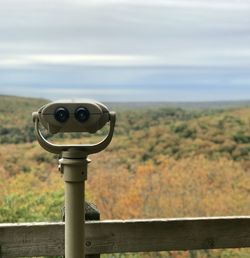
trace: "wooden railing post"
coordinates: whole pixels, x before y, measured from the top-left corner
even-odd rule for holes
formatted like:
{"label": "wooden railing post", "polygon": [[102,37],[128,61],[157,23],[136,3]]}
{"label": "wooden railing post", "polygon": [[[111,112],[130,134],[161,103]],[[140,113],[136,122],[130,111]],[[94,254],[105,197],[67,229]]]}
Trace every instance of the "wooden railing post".
{"label": "wooden railing post", "polygon": [[[100,213],[96,206],[94,204],[85,202],[85,221],[99,221],[100,219]],[[84,257],[89,258],[100,258],[100,254],[94,254],[90,255],[87,255]],[[88,246],[92,244],[88,241],[86,241],[85,245]]]}

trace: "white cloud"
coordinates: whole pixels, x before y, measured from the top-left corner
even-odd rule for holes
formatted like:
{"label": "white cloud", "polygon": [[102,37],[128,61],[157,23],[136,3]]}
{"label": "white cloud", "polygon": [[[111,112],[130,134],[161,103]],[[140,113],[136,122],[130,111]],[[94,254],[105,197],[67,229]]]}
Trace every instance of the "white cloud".
{"label": "white cloud", "polygon": [[180,52],[205,51],[209,48],[216,51],[225,48],[243,49],[250,45],[250,1],[224,0],[217,1],[213,0],[163,0],[153,0],[149,1],[135,0],[112,1],[108,0],[98,1],[94,0],[78,1],[61,0],[49,1],[45,0],[27,1],[14,0],[0,1],[0,54],[19,55],[55,54],[100,55],[118,55],[167,56],[176,52],[176,59]]}
{"label": "white cloud", "polygon": [[[249,0],[208,0],[210,1],[204,0],[84,0],[86,1],[78,0],[54,0],[53,3],[49,0],[35,0],[37,1],[29,0],[9,0],[9,5],[15,3],[16,5],[20,4],[21,5],[26,4],[24,5],[43,6],[46,1],[48,6],[52,6],[57,5],[61,6],[66,5],[91,6],[98,7],[98,6],[117,5],[123,6],[126,5],[131,5],[136,6],[134,5],[151,6],[171,6],[183,8],[214,8],[231,9],[235,9],[249,7],[250,5]],[[1,0],[0,3],[3,1],[7,6],[8,4],[5,0]]]}
{"label": "white cloud", "polygon": [[91,65],[102,66],[140,66],[154,63],[157,64],[157,59],[153,57],[149,56],[124,55],[81,55],[71,54],[67,55],[63,54],[59,55],[60,54],[38,54],[34,55],[19,56],[7,58],[2,58],[0,61],[0,66],[8,68],[13,66],[14,67],[18,67],[23,68],[23,66],[42,65],[88,65],[93,66]]}
{"label": "white cloud", "polygon": [[[237,68],[229,79],[225,79],[225,83],[236,82],[247,84],[248,79],[240,77],[239,67],[245,70],[250,67],[250,0],[116,0],[18,0],[0,0],[0,87],[5,88],[4,84],[29,85],[43,82],[45,86],[63,83],[78,82],[84,81],[86,85],[93,85],[106,82],[106,85],[115,85],[122,82],[127,85],[156,83],[164,84],[166,79],[169,85],[178,77],[188,84],[192,82],[187,75],[190,67],[210,67],[209,78],[190,74],[197,79],[196,83],[210,82],[218,68],[228,69]],[[149,66],[158,67],[175,66],[174,76],[164,70],[165,76],[161,73],[161,77],[155,75],[155,68],[150,71]],[[103,71],[98,67],[89,74],[81,67],[77,71],[76,66],[87,66],[94,68],[98,66],[103,66]],[[121,71],[126,66],[133,67],[129,71],[125,69]],[[112,68],[119,67],[119,73]],[[224,77],[217,78],[220,82]]]}
{"label": "white cloud", "polygon": [[[16,68],[20,68],[36,66],[53,65],[64,65],[71,66],[71,65],[86,66],[121,67],[127,67],[125,66],[135,67],[179,66],[195,66],[200,67],[205,66],[227,67],[246,66],[250,66],[250,47],[245,49],[223,48],[212,49],[210,48],[196,49],[192,48],[188,51],[185,49],[181,49],[177,52],[170,52],[163,55],[148,56],[142,55],[93,55],[89,54],[84,55],[80,54],[38,54],[18,56],[7,56],[0,58],[0,67],[3,69]],[[216,64],[214,60],[218,60]]]}

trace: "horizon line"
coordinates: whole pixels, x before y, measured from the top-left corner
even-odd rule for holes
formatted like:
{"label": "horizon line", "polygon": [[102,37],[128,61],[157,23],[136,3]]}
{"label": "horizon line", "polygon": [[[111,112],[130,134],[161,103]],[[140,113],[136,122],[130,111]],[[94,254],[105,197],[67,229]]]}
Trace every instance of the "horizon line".
{"label": "horizon line", "polygon": [[[237,99],[230,99],[232,100],[224,99],[226,100],[220,99],[222,100],[196,100],[198,101],[190,100],[191,101],[185,100],[186,101],[178,100],[139,100],[125,101],[121,101],[109,100],[111,101],[103,100],[99,100],[105,103],[136,103],[140,104],[147,103],[160,103],[165,104],[163,103],[176,104],[183,104],[202,103],[227,103],[246,102],[250,102],[250,99],[241,99],[235,100]],[[55,101],[51,99],[33,96],[14,95],[8,94],[1,94],[0,92],[0,97],[14,97],[23,98],[38,99],[42,100]],[[75,99],[73,98],[68,98],[71,99]],[[60,99],[62,98],[57,98]]]}

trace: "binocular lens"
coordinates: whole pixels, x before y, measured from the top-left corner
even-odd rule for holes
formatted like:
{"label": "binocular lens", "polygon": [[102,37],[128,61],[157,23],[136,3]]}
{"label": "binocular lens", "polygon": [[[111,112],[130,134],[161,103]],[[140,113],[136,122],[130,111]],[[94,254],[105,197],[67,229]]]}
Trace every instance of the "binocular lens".
{"label": "binocular lens", "polygon": [[61,123],[63,123],[67,121],[69,117],[69,112],[66,108],[62,107],[58,107],[60,108],[57,108],[54,115],[56,120]]}
{"label": "binocular lens", "polygon": [[89,110],[83,107],[78,107],[80,108],[77,108],[75,112],[75,116],[76,120],[82,123],[86,121],[87,119],[88,121],[89,115]]}

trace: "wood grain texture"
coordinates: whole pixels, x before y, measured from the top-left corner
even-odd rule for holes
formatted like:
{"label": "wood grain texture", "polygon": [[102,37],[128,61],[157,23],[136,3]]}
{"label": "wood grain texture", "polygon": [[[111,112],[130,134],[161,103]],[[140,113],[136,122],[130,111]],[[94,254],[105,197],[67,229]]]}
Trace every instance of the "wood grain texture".
{"label": "wood grain texture", "polygon": [[27,257],[43,255],[60,254],[64,254],[64,223],[22,223],[20,224],[0,224],[0,235],[1,257],[20,257],[25,256]]}
{"label": "wood grain texture", "polygon": [[[137,220],[115,221],[95,221],[86,223],[86,242],[87,254],[111,253],[134,252],[181,250],[210,249],[223,248],[237,248],[250,247],[250,217],[217,217],[215,218],[194,218],[172,219]],[[64,223],[23,223],[21,224],[0,224],[0,235],[1,257],[21,257],[40,256],[44,255],[48,256],[64,254]]]}

